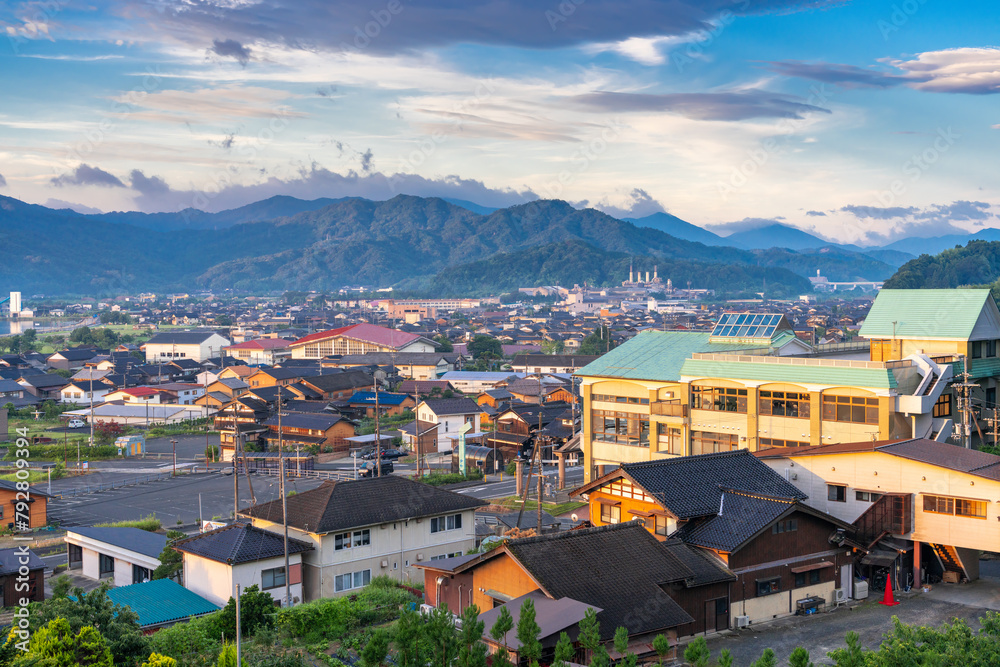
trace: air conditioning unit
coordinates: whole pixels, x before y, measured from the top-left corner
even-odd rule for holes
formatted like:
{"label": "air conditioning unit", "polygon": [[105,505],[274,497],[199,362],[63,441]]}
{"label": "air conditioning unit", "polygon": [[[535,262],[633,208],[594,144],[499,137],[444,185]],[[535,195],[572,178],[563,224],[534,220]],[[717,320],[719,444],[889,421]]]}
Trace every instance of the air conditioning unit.
{"label": "air conditioning unit", "polygon": [[418,562],[423,560],[424,559],[424,555],[422,553],[418,553],[416,559]]}
{"label": "air conditioning unit", "polygon": [[745,628],[749,626],[750,622],[749,616],[745,615],[741,615],[736,617],[736,624],[737,628]]}
{"label": "air conditioning unit", "polygon": [[380,564],[381,568],[387,568],[388,566],[388,561],[386,560],[382,560]]}
{"label": "air conditioning unit", "polygon": [[838,604],[846,602],[848,599],[847,591],[842,588],[838,588],[833,590],[834,596],[834,602]]}
{"label": "air conditioning unit", "polygon": [[425,614],[429,614],[433,611],[434,607],[432,605],[426,604],[421,604],[419,609],[421,613]]}

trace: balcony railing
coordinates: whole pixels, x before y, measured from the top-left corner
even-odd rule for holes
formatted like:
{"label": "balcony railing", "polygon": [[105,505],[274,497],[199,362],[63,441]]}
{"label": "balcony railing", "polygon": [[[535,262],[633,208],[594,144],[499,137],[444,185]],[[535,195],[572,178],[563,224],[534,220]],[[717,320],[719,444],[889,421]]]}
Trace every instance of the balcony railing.
{"label": "balcony railing", "polygon": [[668,402],[662,401],[651,403],[650,407],[652,416],[653,415],[687,418],[688,414],[688,406],[675,402]]}

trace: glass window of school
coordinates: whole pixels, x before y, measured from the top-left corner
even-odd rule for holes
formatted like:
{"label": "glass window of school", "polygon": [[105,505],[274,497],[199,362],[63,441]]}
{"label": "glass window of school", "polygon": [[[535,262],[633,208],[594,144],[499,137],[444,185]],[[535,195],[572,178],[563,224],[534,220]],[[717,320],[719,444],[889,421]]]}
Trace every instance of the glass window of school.
{"label": "glass window of school", "polygon": [[933,417],[948,417],[952,415],[952,394],[943,393],[937,400],[934,405],[932,411]]}
{"label": "glass window of school", "polygon": [[593,410],[591,419],[593,440],[644,447],[649,447],[650,425],[650,419],[648,415],[602,410]]}
{"label": "glass window of school", "polygon": [[822,399],[822,419],[826,421],[844,422],[877,425],[879,421],[878,399],[874,398],[843,396],[828,396],[824,395]]}
{"label": "glass window of school", "polygon": [[718,433],[694,431],[692,434],[692,455],[733,451],[739,447],[739,435],[734,433]]}
{"label": "glass window of school", "polygon": [[682,428],[673,427],[663,423],[657,423],[657,435],[658,451],[665,452],[676,455],[684,455],[686,448]]}
{"label": "glass window of school", "polygon": [[692,409],[710,410],[724,412],[747,413],[747,390],[743,389],[699,386],[695,385],[692,389]]}
{"label": "glass window of school", "polygon": [[780,416],[798,418],[810,418],[810,397],[808,393],[773,391],[767,391],[761,390],[759,400],[759,415]]}

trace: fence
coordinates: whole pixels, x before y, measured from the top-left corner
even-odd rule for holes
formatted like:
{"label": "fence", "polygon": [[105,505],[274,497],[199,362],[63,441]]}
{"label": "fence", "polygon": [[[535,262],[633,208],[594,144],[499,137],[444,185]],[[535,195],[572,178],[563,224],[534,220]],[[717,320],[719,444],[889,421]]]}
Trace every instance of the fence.
{"label": "fence", "polygon": [[[350,481],[355,479],[353,471],[302,470],[296,471],[293,467],[286,471],[287,478],[307,478],[346,481]],[[253,471],[259,474],[274,476],[279,476],[279,468],[260,468]]]}

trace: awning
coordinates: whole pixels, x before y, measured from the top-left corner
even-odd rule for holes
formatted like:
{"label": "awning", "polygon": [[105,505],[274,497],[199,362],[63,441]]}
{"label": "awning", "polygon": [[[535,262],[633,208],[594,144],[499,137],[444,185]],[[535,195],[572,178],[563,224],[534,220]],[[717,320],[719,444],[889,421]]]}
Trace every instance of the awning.
{"label": "awning", "polygon": [[861,560],[862,564],[878,566],[879,567],[887,567],[893,565],[898,556],[898,553],[894,552],[876,550],[865,555]]}
{"label": "awning", "polygon": [[638,510],[634,509],[629,511],[629,513],[636,516],[646,517],[650,517],[654,515],[654,513],[650,511]]}
{"label": "awning", "polygon": [[502,600],[508,602],[514,599],[513,597],[509,595],[493,589],[488,589],[483,592],[487,596],[498,600]]}
{"label": "awning", "polygon": [[601,505],[612,506],[620,506],[622,501],[616,501],[611,499],[603,498],[599,498],[595,501]]}
{"label": "awning", "polygon": [[814,570],[823,569],[829,567],[833,567],[835,563],[828,561],[821,561],[821,562],[790,568],[792,573],[800,573]]}

